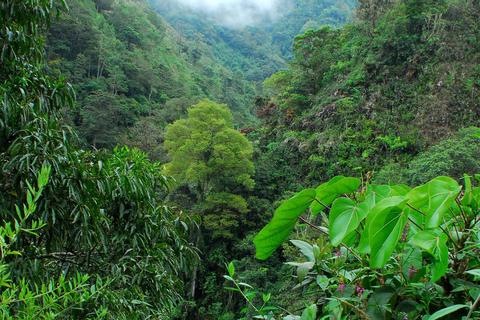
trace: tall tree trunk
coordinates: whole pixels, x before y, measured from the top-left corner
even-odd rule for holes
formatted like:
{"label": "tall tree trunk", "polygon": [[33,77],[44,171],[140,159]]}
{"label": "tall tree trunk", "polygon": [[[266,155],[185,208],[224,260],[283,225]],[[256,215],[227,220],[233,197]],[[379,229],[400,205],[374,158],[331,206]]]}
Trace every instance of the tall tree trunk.
{"label": "tall tree trunk", "polygon": [[[198,267],[198,265],[195,265],[192,276],[191,284],[190,288],[190,292],[189,294],[192,299],[194,300],[197,287]],[[199,248],[201,243],[201,231],[200,227],[196,230],[195,230],[193,242],[194,242],[196,248]]]}

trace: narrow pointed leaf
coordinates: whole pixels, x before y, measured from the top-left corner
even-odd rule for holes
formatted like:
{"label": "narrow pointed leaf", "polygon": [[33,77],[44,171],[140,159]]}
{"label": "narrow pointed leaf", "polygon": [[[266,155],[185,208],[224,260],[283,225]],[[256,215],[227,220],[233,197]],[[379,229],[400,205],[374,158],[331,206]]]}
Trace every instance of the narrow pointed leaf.
{"label": "narrow pointed leaf", "polygon": [[440,310],[436,312],[426,319],[429,320],[436,320],[444,317],[452,313],[464,308],[468,308],[468,305],[458,304],[457,305],[453,305],[446,308]]}
{"label": "narrow pointed leaf", "polygon": [[316,193],[315,189],[307,189],[300,192],[290,199],[284,202],[281,206],[277,208],[272,219],[256,236],[253,241],[256,248],[256,256],[258,259],[265,260],[286,240],[292,231],[298,219],[310,206],[315,197]]}
{"label": "narrow pointed leaf", "polygon": [[479,277],[480,279],[480,269],[472,269],[474,270],[469,270],[465,272],[468,274],[470,274],[476,277]]}

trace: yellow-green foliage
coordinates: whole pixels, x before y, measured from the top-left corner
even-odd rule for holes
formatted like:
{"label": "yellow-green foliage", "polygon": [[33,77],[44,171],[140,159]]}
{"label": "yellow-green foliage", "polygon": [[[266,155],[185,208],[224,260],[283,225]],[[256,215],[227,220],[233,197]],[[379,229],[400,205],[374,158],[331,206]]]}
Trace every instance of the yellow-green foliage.
{"label": "yellow-green foliage", "polygon": [[165,147],[171,160],[166,166],[166,172],[176,178],[178,183],[193,185],[202,196],[213,190],[241,185],[247,188],[252,188],[254,183],[251,177],[254,172],[252,157],[253,149],[251,143],[239,132],[233,129],[232,115],[226,105],[218,104],[208,100],[203,100],[188,110],[188,117],[177,121],[168,127],[166,133]]}

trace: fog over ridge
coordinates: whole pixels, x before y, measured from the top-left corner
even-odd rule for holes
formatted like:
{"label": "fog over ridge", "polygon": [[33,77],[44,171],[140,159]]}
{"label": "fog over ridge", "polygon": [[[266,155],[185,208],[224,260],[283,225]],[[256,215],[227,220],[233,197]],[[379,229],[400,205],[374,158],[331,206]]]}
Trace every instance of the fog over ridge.
{"label": "fog over ridge", "polygon": [[236,28],[254,25],[266,20],[274,20],[278,18],[288,10],[289,5],[289,0],[205,0],[175,0],[180,3],[189,7],[195,10],[201,11],[214,17],[219,23],[227,26]]}

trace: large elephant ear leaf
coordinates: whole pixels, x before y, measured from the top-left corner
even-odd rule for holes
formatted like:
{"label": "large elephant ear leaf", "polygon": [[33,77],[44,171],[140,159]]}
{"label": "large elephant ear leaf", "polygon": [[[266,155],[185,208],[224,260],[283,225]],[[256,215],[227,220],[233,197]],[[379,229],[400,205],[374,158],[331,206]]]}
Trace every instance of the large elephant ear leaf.
{"label": "large elephant ear leaf", "polygon": [[361,183],[360,179],[352,177],[337,176],[333,178],[329,181],[320,185],[316,189],[316,201],[312,202],[311,207],[312,214],[317,214],[326,208],[324,206],[330,206],[333,202],[339,195],[351,193],[355,191],[360,187]]}
{"label": "large elephant ear leaf", "polygon": [[354,232],[359,226],[362,220],[367,216],[368,212],[369,202],[366,202],[359,204],[352,200],[347,198],[338,198],[334,202],[330,211],[329,220],[329,233],[332,245],[337,246],[348,236]]}
{"label": "large elephant ear leaf", "polygon": [[315,189],[307,189],[298,193],[293,197],[283,202],[276,210],[272,219],[256,236],[253,241],[256,248],[256,256],[258,259],[265,260],[286,240],[292,231],[299,217],[308,209],[315,198],[316,193]]}
{"label": "large elephant ear leaf", "polygon": [[398,196],[405,196],[412,189],[405,185],[367,185],[367,197],[372,195],[375,200],[374,203],[377,203],[382,200],[389,197]]}
{"label": "large elephant ear leaf", "polygon": [[370,264],[372,268],[382,268],[390,258],[395,249],[396,246],[402,235],[408,220],[409,209],[405,207],[407,200],[405,197],[399,196],[382,199],[373,209],[371,213],[372,217],[371,222],[368,228],[369,241],[371,253],[370,260]]}
{"label": "large elephant ear leaf", "polygon": [[435,228],[442,224],[445,213],[449,210],[461,190],[461,188],[457,182],[453,179],[448,177],[437,177],[426,184],[418,187],[409,192],[407,196],[409,199],[409,204],[413,207],[419,210],[425,214],[425,227],[428,229]]}
{"label": "large elephant ear leaf", "polygon": [[[368,185],[364,203],[367,207],[367,215],[365,223],[365,230],[367,231],[371,223],[374,216],[372,213],[372,209],[381,201],[386,198],[400,196],[404,196],[412,189],[405,185]],[[361,234],[360,241],[357,248],[358,251],[363,254],[369,254],[370,252],[369,236],[368,232],[362,232]]]}

